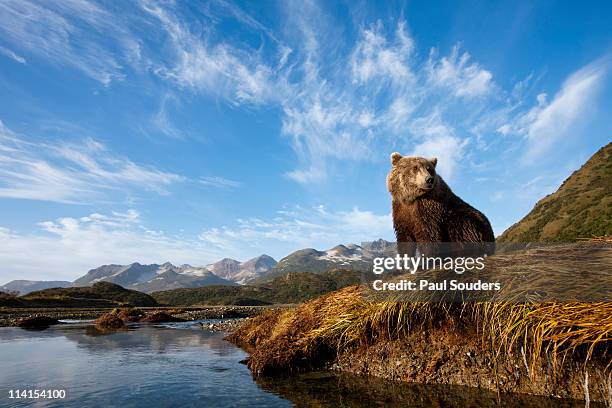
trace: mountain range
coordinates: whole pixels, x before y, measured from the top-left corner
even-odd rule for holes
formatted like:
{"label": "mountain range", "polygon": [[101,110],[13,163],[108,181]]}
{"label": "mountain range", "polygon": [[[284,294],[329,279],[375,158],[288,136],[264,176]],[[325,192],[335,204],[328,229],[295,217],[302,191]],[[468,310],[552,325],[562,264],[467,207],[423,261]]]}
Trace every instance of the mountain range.
{"label": "mountain range", "polygon": [[39,290],[58,287],[74,287],[89,286],[98,282],[108,282],[120,285],[126,288],[148,293],[181,288],[193,288],[216,285],[232,286],[271,281],[275,278],[293,272],[304,272],[321,273],[329,270],[342,268],[360,271],[368,270],[374,257],[392,253],[396,247],[394,243],[380,239],[372,242],[365,242],[360,246],[355,244],[339,245],[328,250],[322,251],[311,248],[295,251],[277,262],[271,257],[264,254],[243,262],[226,257],[215,263],[200,267],[188,265],[175,266],[171,262],[144,265],[137,262],[126,265],[108,264],[92,269],[73,282],[61,281],[12,281],[0,287],[0,291],[9,292],[18,292],[22,295]]}
{"label": "mountain range", "polygon": [[244,262],[240,262],[229,258],[225,258],[215,263],[200,267],[188,265],[175,266],[171,263],[143,265],[137,262],[127,265],[104,265],[89,271],[83,276],[73,282],[73,286],[87,286],[100,281],[115,283],[124,287],[148,293],[156,291],[183,288],[190,288],[214,285],[223,285],[228,286],[244,284],[266,273],[276,265],[276,261],[271,257],[265,254]]}

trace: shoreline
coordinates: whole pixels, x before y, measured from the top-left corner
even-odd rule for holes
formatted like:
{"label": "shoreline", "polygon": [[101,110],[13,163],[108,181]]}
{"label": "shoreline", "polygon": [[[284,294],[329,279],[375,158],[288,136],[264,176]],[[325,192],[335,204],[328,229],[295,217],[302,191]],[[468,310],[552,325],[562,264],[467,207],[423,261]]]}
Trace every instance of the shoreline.
{"label": "shoreline", "polygon": [[[215,306],[185,307],[164,306],[154,307],[137,307],[147,314],[158,312],[165,312],[182,319],[186,321],[190,321],[210,319],[242,319],[254,317],[267,310],[283,308],[285,306]],[[44,316],[60,320],[92,320],[96,319],[105,313],[111,312],[114,308],[2,308],[0,311],[0,327],[16,327],[18,319],[29,318],[39,316]]]}
{"label": "shoreline", "polygon": [[[410,384],[464,386],[489,390],[493,392],[549,397],[561,400],[589,400],[593,403],[612,403],[612,377],[607,339],[594,343],[585,342],[572,348],[562,348],[563,343],[538,343],[524,351],[521,346],[523,341],[504,343],[497,333],[483,332],[484,320],[473,320],[479,308],[445,309],[436,305],[416,305],[406,307],[392,302],[372,303],[364,301],[360,287],[350,287],[318,298],[292,309],[266,312],[246,322],[228,336],[229,340],[249,353],[247,364],[254,376],[264,378],[318,371],[328,371],[353,374]],[[608,311],[612,304],[599,305],[600,309]],[[509,315],[510,309],[500,311],[504,315]],[[582,306],[595,309],[597,304]]]}

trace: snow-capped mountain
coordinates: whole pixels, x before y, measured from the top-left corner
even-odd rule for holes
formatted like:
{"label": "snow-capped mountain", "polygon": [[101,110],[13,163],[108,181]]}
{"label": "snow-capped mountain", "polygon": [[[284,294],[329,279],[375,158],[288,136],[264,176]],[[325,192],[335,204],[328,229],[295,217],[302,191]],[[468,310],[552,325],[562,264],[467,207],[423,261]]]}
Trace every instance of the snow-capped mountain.
{"label": "snow-capped mountain", "polygon": [[89,271],[82,277],[74,281],[74,286],[88,286],[94,283],[102,281],[114,283],[130,289],[146,292],[213,285],[237,285],[234,282],[221,278],[205,268],[193,267],[189,265],[176,266],[168,262],[161,265],[157,264],[143,265],[137,262],[127,265],[104,265]]}
{"label": "snow-capped mountain", "polygon": [[87,286],[100,281],[112,282],[127,288],[145,292],[214,285],[228,285],[245,284],[268,272],[276,265],[276,261],[267,255],[262,255],[242,263],[229,258],[225,258],[215,263],[201,267],[197,267],[185,264],[177,267],[171,263],[143,265],[137,262],[127,265],[104,265],[89,271],[83,276],[74,281],[74,286]]}
{"label": "snow-capped mountain", "polygon": [[379,240],[370,242],[364,242],[361,246],[356,244],[338,245],[328,250],[322,251],[311,248],[304,249],[293,252],[279,261],[274,269],[260,278],[260,280],[269,280],[287,273],[294,272],[308,272],[319,273],[334,269],[348,269],[362,271],[366,271],[371,270],[373,257],[392,256],[396,249],[396,244],[380,239]]}
{"label": "snow-capped mountain", "polygon": [[240,264],[239,272],[230,278],[232,281],[243,284],[251,282],[257,278],[267,273],[277,265],[277,261],[267,255],[264,254]]}
{"label": "snow-capped mountain", "polygon": [[205,269],[225,279],[234,280],[231,278],[240,272],[240,262],[236,260],[229,258],[224,258],[219,261],[215,263],[206,266]]}
{"label": "snow-capped mountain", "polygon": [[230,258],[225,258],[213,264],[207,265],[205,269],[225,279],[241,284],[246,284],[251,282],[263,275],[267,273],[275,267],[277,263],[273,258],[265,254],[259,256],[244,262],[240,262]]}

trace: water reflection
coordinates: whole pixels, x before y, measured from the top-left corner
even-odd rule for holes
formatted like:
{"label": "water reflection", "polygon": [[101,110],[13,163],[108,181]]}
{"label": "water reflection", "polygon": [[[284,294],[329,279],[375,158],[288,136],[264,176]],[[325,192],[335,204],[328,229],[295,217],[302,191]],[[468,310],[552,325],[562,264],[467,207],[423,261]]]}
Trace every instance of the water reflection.
{"label": "water reflection", "polygon": [[174,407],[204,406],[209,407],[374,407],[378,406],[417,407],[553,407],[581,407],[584,403],[518,395],[497,397],[493,392],[463,387],[407,385],[343,374],[315,373],[286,378],[253,379],[247,368],[239,362],[247,356],[244,352],[223,339],[224,334],[203,331],[190,323],[164,325],[130,325],[127,329],[111,332],[102,331],[88,324],[71,324],[55,326],[43,331],[29,331],[17,328],[0,328],[0,406],[15,407],[26,406],[26,402],[7,399],[8,388],[32,389],[39,388],[65,389],[68,397],[59,404],[48,401],[39,401],[35,406]]}
{"label": "water reflection", "polygon": [[513,394],[499,396],[494,392],[467,387],[392,383],[378,378],[366,378],[344,373],[340,374],[326,373],[312,373],[294,377],[256,380],[260,386],[289,400],[297,407],[343,407],[364,408],[384,406],[389,407],[496,407],[571,408],[585,407],[583,402]]}
{"label": "water reflection", "polygon": [[26,406],[26,402],[8,399],[6,393],[9,388],[31,389],[42,388],[66,389],[67,398],[59,404],[51,401],[38,401],[36,406],[60,406],[149,407],[153,406],[172,407],[208,406],[215,407],[257,406],[264,407],[289,407],[292,403],[257,386],[247,368],[238,362],[246,357],[245,353],[223,339],[224,334],[206,332],[199,329],[160,327],[150,325],[132,326],[127,329],[109,333],[98,330],[90,325],[58,325],[43,331],[28,331],[16,328],[0,328],[0,407]]}

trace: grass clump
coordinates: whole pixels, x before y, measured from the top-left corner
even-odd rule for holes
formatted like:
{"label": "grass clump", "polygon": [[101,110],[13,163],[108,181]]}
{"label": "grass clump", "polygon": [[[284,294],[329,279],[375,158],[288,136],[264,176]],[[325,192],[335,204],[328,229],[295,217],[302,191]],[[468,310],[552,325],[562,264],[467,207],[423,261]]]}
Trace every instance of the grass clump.
{"label": "grass clump", "polygon": [[99,318],[95,320],[95,325],[100,328],[105,329],[119,329],[125,327],[123,320],[119,316],[119,315],[116,311],[112,311],[107,313],[102,314]]}
{"label": "grass clump", "polygon": [[525,355],[530,372],[534,372],[539,357],[544,353],[550,353],[555,360],[560,354],[565,355],[580,349],[586,353],[585,361],[589,361],[598,346],[602,349],[602,355],[607,354],[607,348],[612,338],[612,302],[552,302],[524,304],[515,304],[508,302],[474,304],[474,316],[481,325],[484,337],[495,346],[498,353],[512,353],[518,349]]}
{"label": "grass clump", "polygon": [[124,308],[116,309],[113,311],[122,321],[127,322],[136,322],[140,320],[146,314],[139,309],[131,307]]}

